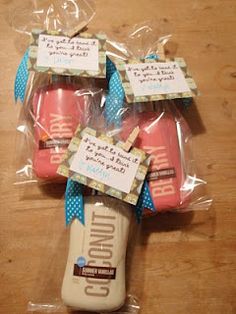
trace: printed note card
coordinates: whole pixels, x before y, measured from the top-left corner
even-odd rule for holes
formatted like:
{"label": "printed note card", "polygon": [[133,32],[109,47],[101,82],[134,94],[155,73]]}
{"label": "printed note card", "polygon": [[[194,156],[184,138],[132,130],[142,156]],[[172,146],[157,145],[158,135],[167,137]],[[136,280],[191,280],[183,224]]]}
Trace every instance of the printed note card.
{"label": "printed note card", "polygon": [[158,62],[154,63],[129,64],[125,65],[125,66],[128,77],[135,96],[150,96],[154,94],[179,93],[190,92],[190,89],[186,81],[182,71],[179,66],[177,62]]}
{"label": "printed note card", "polygon": [[34,30],[32,34],[31,43],[29,53],[29,62],[28,66],[29,70],[52,73],[52,74],[85,76],[100,77],[106,77],[106,37],[102,34],[96,34],[96,35],[85,33],[80,33],[78,36],[70,38],[62,33],[57,32],[49,33],[45,31]]}
{"label": "printed note card", "polygon": [[130,152],[124,151],[122,147],[123,142],[116,141],[113,137],[110,137],[93,129],[89,128],[82,129],[79,126],[69,146],[63,162],[58,169],[58,173],[79,182],[92,188],[122,200],[131,204],[136,205],[147,172],[150,161],[150,156],[140,149],[132,148]]}
{"label": "printed note card", "polygon": [[176,58],[171,60],[169,59],[164,62],[162,61],[146,59],[143,62],[135,60],[125,62],[121,60],[117,61],[116,65],[119,72],[122,83],[126,96],[127,102],[131,103],[169,99],[192,97],[197,94],[197,88],[195,83],[187,69],[184,59],[180,58]]}

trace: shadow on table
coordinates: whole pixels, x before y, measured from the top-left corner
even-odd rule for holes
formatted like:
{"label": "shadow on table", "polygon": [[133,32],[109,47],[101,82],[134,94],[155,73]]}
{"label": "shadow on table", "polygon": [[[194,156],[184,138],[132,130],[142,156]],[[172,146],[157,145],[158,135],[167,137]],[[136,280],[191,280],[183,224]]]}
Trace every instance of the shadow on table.
{"label": "shadow on table", "polygon": [[[156,243],[161,242],[171,241],[173,242],[197,240],[209,240],[214,239],[215,235],[215,231],[216,219],[215,214],[214,207],[211,207],[210,210],[202,210],[190,211],[183,213],[170,212],[157,214],[156,216],[144,218],[142,224],[142,244],[146,245],[150,236],[154,233],[159,233],[160,236]],[[168,234],[170,234],[173,233],[173,237],[169,238]]]}

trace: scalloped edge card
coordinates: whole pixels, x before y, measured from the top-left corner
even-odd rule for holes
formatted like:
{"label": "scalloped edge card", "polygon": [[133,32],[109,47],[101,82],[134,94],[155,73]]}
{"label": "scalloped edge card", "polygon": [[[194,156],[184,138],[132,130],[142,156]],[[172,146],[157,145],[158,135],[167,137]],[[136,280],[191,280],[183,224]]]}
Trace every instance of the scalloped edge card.
{"label": "scalloped edge card", "polygon": [[87,127],[83,129],[80,125],[76,131],[62,162],[57,171],[60,174],[89,187],[131,204],[136,205],[149,167],[151,156],[139,149],[135,148],[131,148],[130,152],[126,152],[123,148],[124,142],[119,141],[103,133]]}
{"label": "scalloped edge card", "polygon": [[90,34],[85,32],[71,38],[60,32],[49,32],[41,30],[33,30],[31,37],[29,52],[28,70],[31,71],[43,72],[52,74],[76,76],[106,78],[106,38],[105,34]]}
{"label": "scalloped edge card", "polygon": [[127,103],[156,101],[168,99],[172,99],[193,97],[198,94],[197,87],[191,75],[188,70],[184,58],[175,58],[162,61],[148,59],[142,60],[130,60],[126,61],[120,60],[116,60],[115,62],[126,96]]}

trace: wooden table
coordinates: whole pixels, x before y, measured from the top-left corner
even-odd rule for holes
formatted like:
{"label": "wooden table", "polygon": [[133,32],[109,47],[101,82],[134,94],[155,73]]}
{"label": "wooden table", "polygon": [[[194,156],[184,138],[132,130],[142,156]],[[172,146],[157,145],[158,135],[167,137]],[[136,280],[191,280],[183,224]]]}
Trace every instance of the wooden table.
{"label": "wooden table", "polygon": [[[236,37],[236,2],[232,0],[223,1],[215,0],[200,1],[148,0],[99,0],[97,14],[91,24],[94,28],[103,30],[119,39],[136,23],[151,19],[163,21],[173,33],[173,41],[178,49],[177,55],[185,58],[202,94],[187,113],[187,119],[191,126],[194,134],[194,151],[198,167],[198,175],[208,182],[207,193],[213,197],[214,202],[209,211],[184,214],[165,214],[143,222],[140,238],[134,251],[133,266],[130,281],[131,291],[139,297],[142,313],[185,314],[192,313],[231,314],[236,313],[235,286],[236,213],[235,209],[236,197],[236,165],[235,161],[236,153],[235,111],[236,101],[236,63],[235,59]],[[14,186],[15,176],[15,158],[19,157],[20,151],[15,151],[16,124],[18,110],[14,104],[13,91],[15,72],[26,46],[26,40],[15,33],[8,24],[9,12],[11,16],[18,1],[0,0],[0,64],[1,68],[0,95],[1,108],[0,123],[1,180],[0,185],[1,196],[0,259],[0,313],[15,314],[26,313],[28,301],[45,303],[53,301],[57,304],[65,265],[68,243],[68,233],[64,228],[63,205],[64,185],[60,188],[54,185],[45,187],[31,186]]]}

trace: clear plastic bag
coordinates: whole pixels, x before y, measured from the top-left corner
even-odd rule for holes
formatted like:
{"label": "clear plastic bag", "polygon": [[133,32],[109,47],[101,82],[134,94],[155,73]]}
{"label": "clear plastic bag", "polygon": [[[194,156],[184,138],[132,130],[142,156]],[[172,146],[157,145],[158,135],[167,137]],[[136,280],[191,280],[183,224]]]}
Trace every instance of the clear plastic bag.
{"label": "clear plastic bag", "polygon": [[[121,134],[122,140],[126,140],[131,130],[139,126],[140,132],[136,141],[135,146],[144,150],[152,155],[152,160],[149,173],[147,179],[150,191],[153,201],[153,205],[157,213],[169,211],[182,212],[197,210],[207,210],[212,203],[212,199],[206,195],[205,187],[207,182],[197,177],[195,161],[192,152],[192,140],[191,125],[188,125],[182,114],[183,110],[191,104],[192,98],[185,98],[181,99],[127,104],[125,100],[125,94],[118,71],[115,67],[117,60],[124,60],[135,59],[141,62],[145,59],[154,59],[165,60],[167,53],[173,57],[174,51],[165,46],[171,47],[169,40],[171,39],[170,28],[163,23],[159,25],[156,23],[145,22],[135,26],[128,34],[127,39],[123,42],[117,42],[110,39],[108,47],[108,56],[113,62],[113,71],[109,77],[109,93],[106,104],[106,108],[107,120],[111,127],[116,126],[117,132]],[[148,216],[156,212],[154,210],[146,209],[143,215]]]}
{"label": "clear plastic bag", "polygon": [[[48,223],[48,239],[44,245],[44,253],[41,257],[37,279],[28,304],[27,310],[31,312],[44,313],[44,312],[63,313],[67,310],[85,310],[99,313],[110,312],[117,308],[116,313],[139,313],[139,306],[137,298],[129,294],[130,289],[139,295],[138,287],[132,287],[131,277],[134,277],[133,270],[133,264],[138,232],[141,226],[136,223],[132,207],[118,200],[105,195],[92,195],[84,198],[85,210],[85,224],[81,223],[78,219],[74,219],[69,230],[63,229],[63,215],[56,209],[48,219],[52,224]],[[59,294],[62,286],[62,300]],[[69,252],[67,256],[68,240],[69,242]],[[96,270],[97,278],[92,275]],[[82,270],[87,276],[82,275]],[[135,271],[139,271],[136,266]]]}
{"label": "clear plastic bag", "polygon": [[[121,139],[126,140],[129,133],[137,126],[141,129],[135,142],[134,146],[144,150],[152,156],[147,179],[154,206],[157,213],[170,211],[181,212],[196,210],[207,210],[211,204],[212,200],[205,194],[205,181],[197,177],[196,171],[196,167],[192,152],[192,136],[191,131],[186,121],[178,109],[174,102],[168,101],[163,102],[143,103],[137,104],[132,108],[126,106],[121,124]],[[146,208],[144,215],[148,216],[154,212]]]}
{"label": "clear plastic bag", "polygon": [[[15,88],[16,100],[19,96],[23,104],[20,114],[17,130],[20,132],[17,136],[16,147],[17,152],[16,161],[17,168],[16,173],[16,184],[29,183],[41,181],[59,181],[64,180],[56,174],[56,170],[66,148],[79,122],[86,124],[87,120],[81,121],[82,112],[87,109],[87,115],[85,119],[89,119],[88,114],[92,104],[96,104],[95,108],[98,108],[97,103],[103,100],[102,91],[105,85],[99,87],[99,83],[92,79],[69,77],[61,77],[57,75],[52,76],[48,74],[35,72],[26,74],[25,64],[21,64],[17,73],[17,83]],[[50,31],[60,31],[66,33],[74,29],[79,25],[86,26],[95,15],[95,5],[93,0],[59,0],[51,2],[41,0],[35,1],[31,0],[23,3],[15,8],[11,8],[10,23],[14,30],[21,34],[30,35],[34,28]],[[26,63],[27,57],[27,52],[22,62]],[[25,83],[26,87],[22,87]]]}
{"label": "clear plastic bag", "polygon": [[[66,311],[66,307],[59,301],[61,300],[55,300],[54,304],[48,303],[50,304],[44,304],[29,302],[27,308],[28,312],[32,312],[43,313],[47,312],[52,313],[63,313]],[[138,301],[138,299],[132,295],[128,295],[125,301],[124,307],[123,305],[122,308],[117,311],[116,311],[112,313],[123,314],[130,314],[128,313],[138,314],[140,307]],[[104,314],[109,312],[100,312],[100,314]]]}
{"label": "clear plastic bag", "polygon": [[[126,294],[125,274],[131,266],[130,259],[126,259],[126,247],[131,252],[134,242],[129,244],[128,238],[132,228],[138,224],[133,221],[132,207],[108,196],[95,195],[91,190],[87,189],[84,197],[85,217],[85,224],[81,224],[77,219],[72,220],[69,252],[69,256],[62,287],[62,299],[60,293],[66,257],[67,233],[63,228],[57,211],[53,214],[52,223],[48,231],[48,241],[44,247],[44,252],[40,266],[39,277],[27,308],[28,312],[63,312],[67,310],[63,302],[69,306],[78,309],[93,310],[97,312],[110,311],[120,308],[117,313],[137,313],[140,308],[135,297]],[[105,127],[104,118],[102,114],[105,98],[106,83],[100,80],[36,73],[29,74],[24,101],[21,111],[18,126],[17,153],[17,183],[36,182],[59,182],[66,179],[55,172],[58,166],[69,142],[78,124],[100,127]],[[31,1],[15,8],[11,21],[12,26],[17,32],[29,35],[34,27],[51,31],[55,30],[66,33],[81,23],[85,26],[95,14],[93,2],[89,0],[79,1],[58,1],[51,3],[40,1]],[[88,277],[72,276],[71,270],[78,272],[82,262],[88,261],[91,267],[95,258],[95,251],[99,254],[107,253],[102,262],[98,257],[98,266],[95,259],[94,269],[98,268],[101,277],[106,275],[110,278],[98,278],[98,280]],[[97,293],[106,291],[105,299],[96,299],[93,289],[97,289]],[[105,269],[105,274],[102,266],[111,265],[110,270]],[[91,232],[93,223],[98,225],[96,230]],[[102,222],[93,221],[93,219],[100,219],[103,215]],[[89,236],[93,237],[93,247],[89,240]],[[91,249],[95,250],[92,257],[91,254]],[[112,270],[114,278],[110,279]],[[113,221],[113,225],[105,222]],[[125,271],[125,263],[129,264]],[[83,293],[87,287],[87,295]],[[75,284],[76,278],[80,285]],[[110,261],[106,258],[110,256]]]}
{"label": "clear plastic bag", "polygon": [[79,23],[84,23],[84,25],[88,24],[91,21],[95,14],[95,4],[93,0],[58,0],[51,2],[46,1],[42,0],[29,0],[22,3],[22,4],[15,8],[11,10],[10,19],[10,23],[13,29],[19,33],[29,35],[31,35],[32,29],[41,29],[49,31],[60,31],[66,33],[71,30],[78,26]]}
{"label": "clear plastic bag", "polygon": [[[111,83],[115,70],[114,64],[110,64],[114,73],[108,73],[109,89],[107,98],[113,106],[113,119],[109,120],[106,103],[105,117],[101,114],[104,102],[104,88],[98,87],[97,83],[92,80],[65,77],[59,78],[39,73],[31,73],[18,127],[21,139],[17,141],[19,168],[17,172],[18,183],[46,180],[63,180],[63,177],[57,177],[56,166],[50,167],[50,151],[53,145],[53,157],[59,162],[77,124],[101,126],[121,140],[125,140],[131,129],[138,125],[141,131],[135,145],[142,147],[144,141],[151,142],[144,145],[166,146],[169,164],[163,175],[175,175],[174,180],[175,193],[172,199],[165,197],[162,202],[156,197],[157,211],[175,210],[182,211],[208,208],[212,201],[197,190],[206,184],[205,182],[196,178],[192,157],[188,147],[190,136],[189,128],[181,115],[173,103],[166,103],[126,105],[123,96],[119,98],[111,89]],[[132,209],[128,205],[108,196],[94,195],[85,197],[85,225],[81,224],[76,218],[72,221],[68,260],[64,278],[62,298],[67,305],[78,309],[93,310],[101,313],[118,309],[117,313],[139,313],[139,306],[137,300],[129,294],[131,289],[125,289],[125,271],[127,283],[133,274],[131,253],[135,247],[135,240],[128,241],[128,231],[132,227],[133,239],[137,236],[137,223],[132,221]],[[29,34],[33,27],[66,32],[81,22],[88,23],[94,15],[93,1],[71,1],[55,1],[49,5],[39,1],[32,1],[30,6],[24,4],[15,10],[12,20],[13,28],[21,33]],[[58,232],[63,225],[57,224],[58,214],[56,219],[52,219],[49,236],[57,246],[53,247],[48,244],[48,251],[42,258],[39,276],[34,295],[28,305],[28,311],[43,312],[62,312],[66,310],[60,297],[60,290],[66,256],[67,239],[66,232]],[[171,37],[164,27],[159,28],[159,32],[147,22],[135,27],[130,32],[125,43],[119,43],[110,39],[107,54],[112,62],[116,57],[125,60],[129,58],[155,58],[163,53],[163,47]],[[50,127],[50,119],[47,114],[54,113],[48,108],[53,108],[54,103],[48,100],[57,99],[56,109],[61,113],[59,103],[62,98],[71,100],[71,106],[65,107],[73,121],[69,128],[64,119],[60,125]],[[117,278],[87,278],[80,275],[81,268],[86,267],[91,258],[93,258],[92,272],[97,272],[112,276],[116,267]],[[101,259],[97,269],[96,257],[91,253],[91,249],[107,254],[112,261],[104,260],[109,263],[109,269],[102,273],[101,264],[105,265]],[[99,289],[96,293],[102,292],[108,294],[109,298],[99,303],[93,294],[88,299],[88,291],[94,294],[94,288]],[[150,182],[154,182],[160,171],[159,167],[149,174]],[[105,224],[105,219],[109,219],[111,213],[115,224]],[[98,237],[102,235],[103,239],[89,241],[90,237]],[[61,130],[61,124],[65,133],[58,136],[58,129]],[[94,221],[94,217],[100,218],[104,219],[102,223]],[[174,142],[174,155],[170,148]],[[104,119],[110,123],[104,127]],[[93,216],[93,207],[98,208]],[[125,269],[126,250],[128,256]],[[143,272],[135,270],[141,277]],[[87,268],[85,272],[89,273],[91,269]],[[42,165],[38,162],[44,160]]]}
{"label": "clear plastic bag", "polygon": [[[117,59],[127,60],[130,59],[140,59],[142,60],[148,57],[157,56],[161,53],[160,49],[161,49],[169,44],[172,37],[172,26],[166,23],[162,20],[153,21],[151,20],[147,20],[127,29],[126,33],[121,37],[125,39],[121,43],[112,33],[108,38],[107,55],[113,62]],[[169,53],[171,56],[174,52],[169,48]]]}
{"label": "clear plastic bag", "polygon": [[[134,217],[134,207],[108,195],[101,195],[85,187],[83,189],[84,201],[84,222],[74,217],[70,208],[76,206],[78,199],[76,187],[79,188],[78,183],[70,181],[72,185],[67,185],[68,189],[72,188],[73,197],[66,200],[69,207],[67,215],[71,219],[69,249],[66,268],[62,285],[61,300],[59,296],[58,287],[54,295],[50,292],[46,293],[47,285],[44,281],[54,276],[55,268],[50,268],[48,273],[40,274],[43,288],[42,293],[37,292],[36,296],[32,297],[28,305],[28,311],[51,312],[63,312],[66,304],[71,309],[91,311],[100,313],[118,311],[117,313],[138,313],[139,307],[137,300],[132,296],[127,294],[126,287],[126,282],[132,272],[131,253],[135,244],[133,233],[137,234],[138,225]],[[83,107],[78,112],[81,125],[90,127],[108,133],[112,128],[107,128],[103,108],[104,95],[103,90],[88,88],[88,90],[75,89],[75,97],[79,97],[78,105]],[[60,82],[55,81],[52,86],[47,83],[47,93],[52,90],[61,93],[65,88],[65,78],[60,78]],[[44,88],[40,87],[33,94],[32,100],[36,96],[36,104],[45,101],[44,95],[38,98],[38,90],[45,92]],[[67,82],[66,86],[71,92],[71,82]],[[59,231],[52,228],[52,237]],[[51,145],[51,140],[58,141],[57,138],[50,137],[49,145]],[[40,124],[40,131],[46,129],[41,127],[41,123],[36,123],[37,128]],[[48,173],[48,169],[44,166],[41,171]],[[37,121],[34,114],[28,110],[29,114]],[[66,95],[67,110],[68,108],[68,95]],[[88,101],[79,99],[86,96]],[[43,160],[42,156],[38,157],[36,150],[37,159]],[[125,258],[127,249],[129,257]],[[50,104],[46,107],[48,113]],[[55,254],[51,259],[57,259]],[[119,132],[115,135],[119,139]],[[89,101],[90,96],[94,101]],[[34,103],[33,100],[26,103]],[[41,121],[44,116],[40,115]],[[43,165],[47,164],[44,159]]]}

